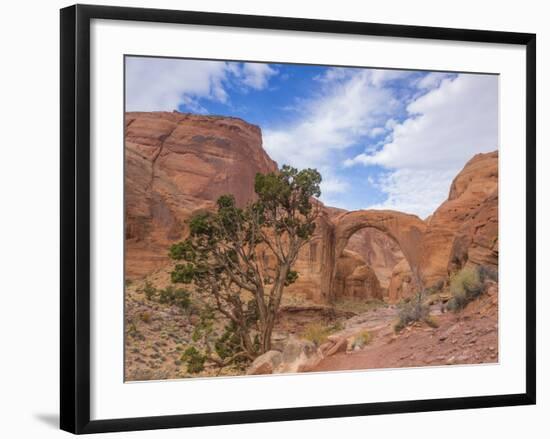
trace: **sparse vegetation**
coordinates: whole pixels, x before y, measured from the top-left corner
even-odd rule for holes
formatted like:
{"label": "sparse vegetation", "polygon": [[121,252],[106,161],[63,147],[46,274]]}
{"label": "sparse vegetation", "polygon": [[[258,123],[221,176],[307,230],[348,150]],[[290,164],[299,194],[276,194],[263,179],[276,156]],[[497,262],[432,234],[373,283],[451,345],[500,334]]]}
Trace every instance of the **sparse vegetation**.
{"label": "sparse vegetation", "polygon": [[302,337],[309,341],[313,342],[317,346],[319,346],[327,341],[327,337],[332,334],[342,329],[341,323],[337,322],[336,324],[328,326],[320,323],[312,323],[307,325],[302,335]]}
{"label": "sparse vegetation", "polygon": [[481,282],[485,282],[486,280],[490,280],[496,282],[498,282],[498,270],[493,267],[484,265],[482,265],[478,267],[478,271],[480,279]]}
{"label": "sparse vegetation", "polygon": [[174,288],[173,286],[169,286],[164,289],[159,291],[159,295],[158,299],[160,303],[166,304],[175,305],[185,310],[188,309],[191,303],[190,294],[187,290],[180,288]]}
{"label": "sparse vegetation", "polygon": [[438,319],[435,316],[429,315],[423,320],[429,326],[433,328],[437,328],[439,327],[439,323]]}
{"label": "sparse vegetation", "polygon": [[441,279],[434,284],[430,287],[425,290],[424,294],[427,295],[433,295],[438,293],[441,292],[445,284],[444,280]]}
{"label": "sparse vegetation", "polygon": [[498,273],[490,267],[481,266],[474,268],[463,268],[452,276],[450,282],[450,290],[452,297],[447,303],[447,309],[456,312],[464,308],[468,303],[481,295],[484,291],[484,284],[485,280],[498,280]]}
{"label": "sparse vegetation", "polygon": [[429,305],[424,303],[424,296],[422,292],[418,292],[413,298],[399,305],[398,321],[394,327],[395,332],[399,332],[412,322],[423,321],[429,324],[430,318],[429,314],[430,310]]}
{"label": "sparse vegetation", "polygon": [[140,320],[144,322],[145,323],[150,323],[151,319],[152,316],[150,311],[145,311],[141,313],[140,314]]}
{"label": "sparse vegetation", "polygon": [[184,352],[181,357],[181,361],[187,365],[187,371],[190,373],[198,373],[204,370],[204,365],[207,358],[197,350],[194,346],[189,346]]}
{"label": "sparse vegetation", "polygon": [[359,334],[354,337],[352,344],[352,348],[353,350],[357,349],[361,349],[363,348],[371,342],[373,338],[372,334],[368,331],[365,330]]}
{"label": "sparse vegetation", "polygon": [[152,300],[156,294],[157,292],[156,288],[154,287],[153,286],[150,281],[146,281],[142,290],[148,300]]}

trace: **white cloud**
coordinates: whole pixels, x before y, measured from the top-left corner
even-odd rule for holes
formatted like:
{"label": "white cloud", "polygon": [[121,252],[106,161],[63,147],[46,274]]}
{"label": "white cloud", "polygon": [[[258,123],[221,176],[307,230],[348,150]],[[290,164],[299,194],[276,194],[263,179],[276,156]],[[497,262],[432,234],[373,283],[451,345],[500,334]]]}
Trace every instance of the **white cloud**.
{"label": "white cloud", "polygon": [[439,86],[442,80],[449,77],[449,73],[439,72],[431,72],[421,78],[416,85],[420,89],[431,89],[435,88]]}
{"label": "white cloud", "polygon": [[374,86],[381,86],[390,81],[406,78],[414,73],[413,71],[394,70],[382,69],[371,69],[371,80]]}
{"label": "white cloud", "polygon": [[349,164],[379,165],[394,172],[380,182],[380,189],[388,195],[387,202],[372,207],[398,209],[425,216],[433,211],[446,197],[452,179],[475,153],[492,151],[498,148],[498,80],[496,76],[463,74],[456,77],[443,79],[439,86],[410,103],[407,109],[409,117],[402,122],[394,125],[390,140],[379,151],[372,153],[363,153],[346,162]]}
{"label": "white cloud", "polygon": [[257,63],[244,63],[242,71],[242,82],[246,85],[257,90],[261,90],[267,87],[269,78],[274,75],[278,72],[267,64]]}
{"label": "white cloud", "polygon": [[337,177],[332,176],[325,173],[325,175],[323,175],[323,179],[321,183],[321,188],[322,194],[328,194],[343,193],[347,191],[350,187],[349,183]]}
{"label": "white cloud", "polygon": [[370,131],[369,136],[374,137],[378,136],[384,133],[385,132],[385,128],[381,127],[375,127]]}
{"label": "white cloud", "polygon": [[[374,128],[384,123],[389,114],[399,105],[389,89],[375,86],[372,81],[372,70],[344,70],[330,69],[323,76],[316,79],[323,84],[321,93],[311,100],[300,102],[297,120],[290,124],[276,129],[264,129],[264,146],[272,158],[281,163],[288,163],[297,167],[315,167],[320,168],[329,164],[334,165],[334,153],[355,145]],[[381,83],[379,78],[376,83]]]}
{"label": "white cloud", "polygon": [[243,86],[259,90],[266,87],[270,77],[276,74],[276,70],[266,64],[246,63],[242,64],[219,61],[209,61],[168,58],[128,57],[126,61],[126,111],[170,111],[178,109],[179,105],[183,104],[192,111],[203,113],[207,111],[198,103],[201,98],[223,103],[228,103],[229,97],[226,88],[229,82],[233,81]]}
{"label": "white cloud", "polygon": [[389,197],[384,202],[364,207],[370,209],[384,209],[393,210],[415,214],[422,218],[425,218],[434,212],[434,206],[437,206],[447,198],[450,184],[455,175],[452,171],[444,170],[422,170],[400,169],[396,171],[389,172],[376,180],[372,179],[368,181]]}
{"label": "white cloud", "polygon": [[130,57],[126,59],[126,111],[171,111],[177,109],[180,104],[184,103],[196,110],[200,111],[201,107],[196,102],[196,98],[205,98],[221,102],[226,102],[228,97],[223,85],[229,72],[228,66],[225,62],[187,60],[167,58],[152,58]]}

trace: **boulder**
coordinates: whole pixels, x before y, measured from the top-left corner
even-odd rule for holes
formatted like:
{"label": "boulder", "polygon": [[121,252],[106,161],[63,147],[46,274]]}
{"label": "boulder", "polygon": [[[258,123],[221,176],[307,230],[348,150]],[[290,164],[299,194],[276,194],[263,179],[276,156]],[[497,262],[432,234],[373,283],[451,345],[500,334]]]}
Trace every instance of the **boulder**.
{"label": "boulder", "polygon": [[315,344],[309,341],[295,338],[290,338],[282,354],[282,362],[276,370],[279,373],[288,373],[305,372],[310,371],[321,361],[322,357]]}
{"label": "boulder", "polygon": [[331,356],[337,354],[335,353],[345,352],[347,351],[348,343],[347,339],[346,338],[342,338],[336,342],[336,344],[326,352],[326,356]]}
{"label": "boulder", "polygon": [[253,375],[272,374],[280,365],[282,361],[282,356],[281,352],[275,350],[271,350],[257,357],[249,367],[246,372],[247,375]]}

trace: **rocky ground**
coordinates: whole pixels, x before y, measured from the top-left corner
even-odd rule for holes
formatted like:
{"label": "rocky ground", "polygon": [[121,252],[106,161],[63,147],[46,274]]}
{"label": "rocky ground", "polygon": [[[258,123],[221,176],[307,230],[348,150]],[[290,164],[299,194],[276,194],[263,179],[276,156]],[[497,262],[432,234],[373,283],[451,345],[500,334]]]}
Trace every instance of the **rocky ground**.
{"label": "rocky ground", "polygon": [[[398,306],[381,303],[365,304],[339,303],[334,309],[293,299],[283,305],[273,339],[273,351],[247,370],[233,368],[210,368],[198,375],[188,374],[181,360],[182,353],[191,342],[193,331],[199,317],[190,311],[148,300],[143,293],[141,284],[127,286],[126,307],[126,341],[125,373],[127,381],[171,379],[202,376],[308,372],[432,366],[462,364],[498,363],[498,285],[491,286],[484,295],[469,304],[461,312],[443,312],[440,303],[432,305],[430,314],[433,318],[432,326],[417,322],[396,333],[393,328],[398,318]],[[318,335],[319,328],[327,328],[327,334]],[[155,281],[163,283],[162,275],[158,275]]]}
{"label": "rocky ground", "polygon": [[349,328],[341,335],[348,338],[359,331],[368,330],[373,334],[372,342],[361,349],[342,352],[323,358],[313,370],[318,371],[345,370],[431,366],[436,365],[498,363],[498,322],[497,289],[491,289],[486,295],[471,303],[463,310],[457,313],[447,312],[442,314],[438,305],[434,306],[431,313],[435,318],[439,327],[433,328],[423,323],[416,323],[407,327],[398,334],[394,333],[392,324],[395,320],[396,312],[394,307],[359,316],[350,320]]}

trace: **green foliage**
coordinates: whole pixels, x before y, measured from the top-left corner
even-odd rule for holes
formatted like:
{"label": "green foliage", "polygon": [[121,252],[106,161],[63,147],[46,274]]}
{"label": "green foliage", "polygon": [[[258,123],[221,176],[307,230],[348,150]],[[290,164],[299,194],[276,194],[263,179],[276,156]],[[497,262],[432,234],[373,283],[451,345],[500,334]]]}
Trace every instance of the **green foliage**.
{"label": "green foliage", "polygon": [[420,291],[410,300],[399,305],[398,321],[394,327],[395,332],[400,331],[408,325],[414,322],[421,321],[427,322],[429,318],[430,307],[423,302],[423,295]]}
{"label": "green foliage", "polygon": [[453,275],[450,281],[450,290],[452,295],[451,299],[447,302],[447,308],[452,311],[456,312],[465,307],[468,303],[481,295],[484,291],[484,281],[489,280],[498,281],[498,272],[490,267],[481,266],[474,268],[464,268]]}
{"label": "green foliage", "polygon": [[296,282],[299,276],[298,272],[293,270],[289,270],[286,280],[284,284],[286,286],[288,286]]}
{"label": "green foliage", "polygon": [[150,281],[146,281],[144,287],[143,286],[143,291],[145,295],[148,300],[152,300],[155,296],[157,292],[156,288],[154,287],[153,286]]}
{"label": "green foliage", "polygon": [[175,305],[183,309],[188,309],[191,303],[190,294],[187,290],[179,288],[174,288],[173,286],[169,286],[164,289],[159,291],[159,302],[165,304]]}
{"label": "green foliage", "polygon": [[219,357],[223,360],[225,360],[239,353],[241,350],[240,341],[241,343],[240,337],[238,333],[238,327],[234,322],[230,322],[226,327],[225,325],[224,331],[220,337],[215,341],[214,345],[215,351]]}
{"label": "green foliage", "polygon": [[189,346],[183,353],[181,357],[182,362],[186,363],[188,373],[198,373],[203,371],[205,363],[207,357],[196,349],[194,346]]}
{"label": "green foliage", "polygon": [[199,317],[199,322],[195,327],[193,332],[192,337],[193,342],[197,342],[202,339],[207,342],[211,335],[213,331],[215,316],[214,310],[210,306],[205,305],[201,311]]}
{"label": "green foliage", "polygon": [[[244,207],[238,207],[233,195],[223,195],[217,199],[215,212],[203,212],[193,216],[189,221],[189,236],[185,241],[172,245],[169,250],[170,258],[177,262],[171,274],[172,283],[192,284],[197,294],[202,295],[201,303],[210,303],[216,309],[216,319],[222,317],[226,322],[226,328],[220,339],[213,341],[212,330],[212,312],[196,326],[194,335],[195,341],[201,340],[222,359],[231,358],[252,358],[270,349],[271,335],[284,288],[298,280],[298,273],[292,269],[300,249],[311,237],[315,230],[315,221],[320,207],[312,199],[320,195],[321,175],[314,169],[300,170],[284,165],[280,171],[266,174],[256,174],[254,187],[257,197],[256,201]],[[267,250],[276,264],[269,267],[274,275],[261,268],[260,261]],[[159,295],[164,302],[164,295],[172,296],[163,290]]]}

